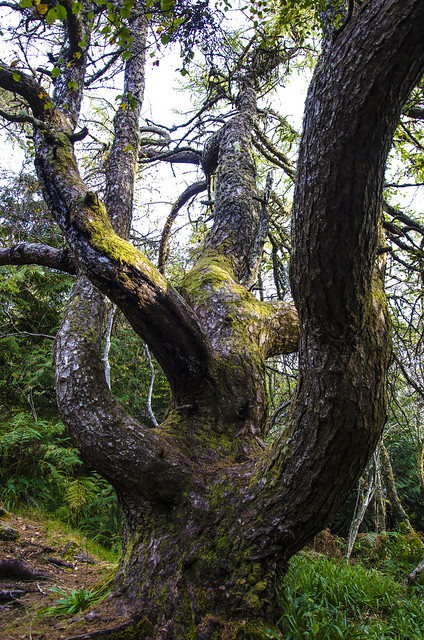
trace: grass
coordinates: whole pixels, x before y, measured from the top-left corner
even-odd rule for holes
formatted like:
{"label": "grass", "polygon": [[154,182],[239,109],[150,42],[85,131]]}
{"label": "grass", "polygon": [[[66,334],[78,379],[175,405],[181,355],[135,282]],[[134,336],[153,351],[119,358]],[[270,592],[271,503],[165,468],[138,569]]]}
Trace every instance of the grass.
{"label": "grass", "polygon": [[275,628],[269,630],[268,637],[280,640],[349,640],[353,639],[398,640],[419,640],[424,638],[423,586],[419,585],[408,591],[405,587],[391,576],[374,569],[368,569],[359,563],[350,566],[347,562],[307,553],[302,553],[292,559],[283,590],[277,594],[280,602],[281,616]]}
{"label": "grass", "polygon": [[118,563],[120,556],[120,552],[115,549],[108,549],[87,537],[82,535],[80,530],[74,528],[70,525],[48,517],[48,514],[43,514],[36,510],[29,512],[27,508],[24,513],[31,516],[34,521],[38,517],[44,526],[46,533],[56,540],[61,537],[74,541],[76,546],[83,549],[88,556],[93,555],[102,561],[110,563]]}

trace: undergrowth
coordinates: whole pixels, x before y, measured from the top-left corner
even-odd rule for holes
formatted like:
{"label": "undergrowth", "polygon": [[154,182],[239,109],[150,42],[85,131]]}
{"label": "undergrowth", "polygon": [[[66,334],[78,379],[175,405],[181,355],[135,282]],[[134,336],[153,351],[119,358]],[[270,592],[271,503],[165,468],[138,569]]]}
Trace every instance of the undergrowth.
{"label": "undergrowth", "polygon": [[82,612],[89,608],[90,606],[103,600],[111,593],[114,576],[114,571],[108,579],[97,588],[83,589],[85,588],[67,590],[56,588],[51,588],[52,596],[58,595],[62,596],[55,601],[53,605],[43,609],[38,612],[38,616],[47,616],[64,617]]}
{"label": "undergrowth", "polygon": [[114,492],[110,484],[96,472],[87,470],[66,433],[63,423],[57,420],[35,420],[30,413],[19,412],[4,423],[0,423],[0,499],[8,509],[15,510],[21,507],[34,508],[76,528],[92,540],[107,548],[119,549],[121,540],[121,512]]}
{"label": "undergrowth", "polygon": [[269,630],[268,637],[280,640],[349,640],[353,639],[398,640],[419,640],[424,638],[424,616],[423,605],[424,587],[420,585],[408,590],[391,575],[374,569],[369,569],[359,562],[353,565],[323,556],[314,556],[309,553],[302,553],[292,559],[285,581],[284,589],[277,593],[280,604],[281,616],[275,628]]}

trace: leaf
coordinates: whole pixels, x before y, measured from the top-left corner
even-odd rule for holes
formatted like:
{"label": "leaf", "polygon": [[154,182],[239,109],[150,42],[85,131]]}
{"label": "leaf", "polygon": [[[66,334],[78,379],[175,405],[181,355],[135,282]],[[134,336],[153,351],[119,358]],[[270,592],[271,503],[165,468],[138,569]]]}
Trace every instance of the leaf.
{"label": "leaf", "polygon": [[65,21],[67,18],[67,12],[64,6],[59,4],[56,7],[57,18],[61,21]]}
{"label": "leaf", "polygon": [[14,81],[19,82],[21,78],[21,75],[18,73],[14,72],[12,77]]}
{"label": "leaf", "polygon": [[32,7],[32,0],[21,0],[19,4],[20,8],[27,8]]}
{"label": "leaf", "polygon": [[51,76],[53,79],[58,77],[61,73],[61,71],[58,67],[54,67],[51,72]]}
{"label": "leaf", "polygon": [[74,2],[72,5],[72,12],[74,15],[80,13],[83,7],[82,3],[80,2]]}
{"label": "leaf", "polygon": [[[56,19],[58,18],[56,8],[52,8],[54,9],[51,9],[46,13],[45,18],[49,25],[53,24]],[[48,7],[48,5],[40,5],[42,4],[38,5],[38,10],[41,14],[41,7]],[[43,12],[42,15],[44,15]]]}
{"label": "leaf", "polygon": [[69,80],[67,84],[68,88],[72,90],[72,91],[76,91],[76,90],[78,86],[76,82],[72,80]]}
{"label": "leaf", "polygon": [[161,10],[165,12],[172,10],[174,8],[175,4],[174,0],[162,0],[161,3]]}

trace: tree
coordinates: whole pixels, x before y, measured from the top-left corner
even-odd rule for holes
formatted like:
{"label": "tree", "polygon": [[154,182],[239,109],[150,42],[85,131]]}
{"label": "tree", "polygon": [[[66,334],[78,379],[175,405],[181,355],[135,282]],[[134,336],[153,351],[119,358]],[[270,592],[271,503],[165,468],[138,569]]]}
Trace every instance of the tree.
{"label": "tree", "polygon": [[[288,559],[322,528],[357,480],[380,437],[386,414],[386,378],[390,349],[390,327],[382,281],[381,206],[385,162],[402,107],[424,71],[423,4],[420,0],[370,0],[354,8],[351,1],[345,19],[326,42],[309,89],[297,170],[293,210],[291,281],[295,304],[259,302],[245,285],[255,281],[267,212],[257,187],[251,140],[257,112],[256,95],[262,70],[271,73],[281,61],[280,48],[258,43],[239,77],[235,114],[213,136],[203,150],[202,161],[208,177],[217,172],[213,223],[194,265],[175,289],[128,239],[133,203],[133,189],[139,145],[139,117],[144,85],[144,62],[148,18],[142,4],[85,10],[64,0],[49,17],[63,20],[64,45],[50,74],[52,94],[41,76],[1,63],[0,86],[15,96],[19,107],[1,114],[11,121],[28,123],[34,127],[35,164],[46,202],[65,235],[79,272],[55,345],[57,398],[63,420],[85,459],[114,485],[125,514],[125,542],[114,591],[122,606],[138,623],[138,638],[161,638],[264,637],[263,621],[272,618],[275,582],[284,575]],[[73,145],[85,133],[77,131],[83,89],[95,75],[85,77],[93,62],[89,41],[94,21],[101,22],[104,10],[109,12],[107,25],[115,25],[126,57],[124,97],[114,119],[114,136],[105,171],[106,180],[103,198],[88,188],[80,175]],[[109,300],[118,306],[158,360],[170,384],[172,397],[167,417],[157,429],[147,429],[126,413],[109,392],[101,361],[101,337]],[[299,379],[284,433],[266,448],[262,437],[267,417],[266,358],[299,349]],[[39,249],[43,264],[65,269],[62,252]],[[28,259],[35,262],[37,248],[31,245]],[[27,247],[20,245],[19,258],[22,263]],[[36,18],[45,28],[45,17]]]}

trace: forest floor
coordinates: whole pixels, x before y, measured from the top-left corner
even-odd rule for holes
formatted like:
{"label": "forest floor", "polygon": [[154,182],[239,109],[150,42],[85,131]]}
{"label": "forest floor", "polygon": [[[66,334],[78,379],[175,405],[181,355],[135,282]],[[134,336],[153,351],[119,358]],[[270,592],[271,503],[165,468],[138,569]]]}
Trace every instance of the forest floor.
{"label": "forest floor", "polygon": [[78,597],[85,597],[88,591],[98,593],[99,589],[106,592],[117,565],[100,559],[85,549],[83,540],[57,528],[52,529],[42,520],[34,520],[2,512],[0,521],[0,640],[58,640],[84,638],[86,634],[107,627],[115,627],[124,622],[124,618],[118,615],[112,600],[107,598],[82,612],[74,614],[64,611],[57,615],[42,613],[46,609],[57,605],[57,600],[64,600],[63,607],[71,606]]}

